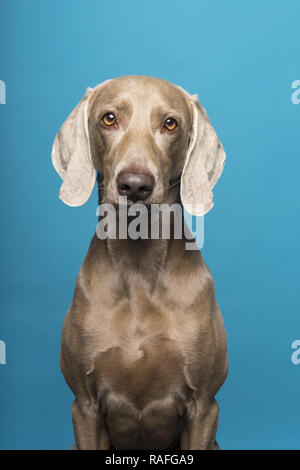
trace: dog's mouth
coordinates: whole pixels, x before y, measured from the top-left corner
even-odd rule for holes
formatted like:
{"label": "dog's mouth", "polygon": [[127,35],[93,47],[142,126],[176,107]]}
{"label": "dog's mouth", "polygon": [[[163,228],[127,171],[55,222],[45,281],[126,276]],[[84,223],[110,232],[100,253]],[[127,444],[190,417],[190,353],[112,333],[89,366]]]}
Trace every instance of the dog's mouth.
{"label": "dog's mouth", "polygon": [[[127,185],[123,185],[118,188],[119,195],[122,196],[126,197],[129,203],[135,203],[140,202],[142,203],[149,199],[153,191],[153,190],[148,188],[147,186],[139,188],[138,192],[131,192]],[[130,197],[128,197],[129,192],[130,193]]]}
{"label": "dog's mouth", "polygon": [[156,203],[149,200],[150,201],[144,200],[131,200],[129,199],[125,196],[119,196],[119,200],[117,201],[112,202],[112,204],[115,210],[118,211],[122,210],[130,214],[130,212],[141,207],[148,211],[150,211],[153,204],[161,204],[158,202]]}

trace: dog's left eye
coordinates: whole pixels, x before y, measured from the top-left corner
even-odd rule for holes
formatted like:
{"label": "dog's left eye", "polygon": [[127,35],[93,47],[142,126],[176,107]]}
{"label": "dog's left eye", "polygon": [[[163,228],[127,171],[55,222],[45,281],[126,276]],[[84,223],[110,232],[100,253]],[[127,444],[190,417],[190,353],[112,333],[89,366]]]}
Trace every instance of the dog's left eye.
{"label": "dog's left eye", "polygon": [[114,114],[110,112],[108,113],[106,113],[102,118],[102,122],[107,126],[111,126],[116,122],[116,118]]}
{"label": "dog's left eye", "polygon": [[170,131],[174,130],[178,125],[177,121],[173,118],[169,118],[165,121],[164,126],[165,128]]}

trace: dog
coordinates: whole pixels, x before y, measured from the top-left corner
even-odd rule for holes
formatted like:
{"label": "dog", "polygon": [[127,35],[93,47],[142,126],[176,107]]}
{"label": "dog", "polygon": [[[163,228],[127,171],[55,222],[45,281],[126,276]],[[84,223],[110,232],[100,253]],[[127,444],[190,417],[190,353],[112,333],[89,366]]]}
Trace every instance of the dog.
{"label": "dog", "polygon": [[[63,324],[60,362],[63,375],[75,398],[72,407],[72,413],[75,441],[74,449],[160,450],[177,448],[184,450],[218,449],[216,438],[219,410],[215,395],[226,379],[228,367],[227,340],[222,317],[216,301],[213,278],[199,250],[185,250],[185,237],[176,239],[171,229],[170,239],[163,239],[160,235],[155,239],[101,239],[95,234],[77,278],[73,300]],[[62,126],[54,141],[51,160],[63,181],[60,190],[60,199],[70,206],[81,206],[90,196],[97,176],[99,191],[99,204],[111,204],[118,209],[120,196],[126,197],[128,208],[137,202],[148,210],[154,204],[178,204],[194,215],[202,216],[214,206],[212,189],[221,175],[225,160],[225,151],[196,95],[191,95],[182,88],[162,79],[143,76],[124,76],[106,81],[87,92]]]}

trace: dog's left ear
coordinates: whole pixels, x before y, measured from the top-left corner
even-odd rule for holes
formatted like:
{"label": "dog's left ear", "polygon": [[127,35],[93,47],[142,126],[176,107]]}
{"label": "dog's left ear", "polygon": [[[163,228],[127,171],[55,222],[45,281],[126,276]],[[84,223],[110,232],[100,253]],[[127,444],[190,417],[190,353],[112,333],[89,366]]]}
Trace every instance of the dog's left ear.
{"label": "dog's left ear", "polygon": [[52,150],[52,161],[55,168],[63,180],[60,190],[59,196],[67,205],[74,206],[79,206],[85,203],[91,194],[95,181],[95,170],[92,163],[89,138],[88,125],[88,103],[93,90],[89,88],[80,102],[74,109],[61,128],[55,139]]}
{"label": "dog's left ear", "polygon": [[192,95],[192,100],[193,120],[189,145],[182,174],[181,183],[181,200],[185,209],[192,215],[201,216],[208,212],[213,206],[213,196],[212,189],[217,182],[222,172],[226,157],[223,147],[210,123],[205,111],[200,104],[196,95]]}

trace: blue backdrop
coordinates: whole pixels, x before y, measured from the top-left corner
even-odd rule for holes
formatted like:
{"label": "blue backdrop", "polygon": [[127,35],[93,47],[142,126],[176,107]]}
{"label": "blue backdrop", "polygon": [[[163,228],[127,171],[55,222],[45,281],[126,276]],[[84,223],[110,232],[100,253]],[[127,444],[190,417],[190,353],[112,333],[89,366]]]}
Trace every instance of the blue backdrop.
{"label": "blue backdrop", "polygon": [[66,206],[58,198],[60,179],[51,165],[50,152],[55,133],[89,86],[94,86],[106,79],[126,74],[142,74],[162,77],[198,94],[226,150],[227,162],[221,179],[215,189],[215,207],[205,218],[205,242],[203,254],[215,278],[217,297],[226,325],[229,346],[230,370],[228,378],[218,397],[221,409],[218,439],[222,449],[294,449],[300,447],[299,423],[300,415],[299,397],[300,367],[291,362],[291,343],[300,337],[299,297],[299,177],[300,165],[299,150],[300,106],[292,102],[292,82],[300,78],[299,27],[300,4],[298,0],[278,1],[201,0],[160,2],[76,0],[1,0],[1,57],[0,78],[6,85],[6,105],[3,86],[0,108],[1,150],[1,312],[0,339],[6,343],[6,364],[0,364],[0,448],[5,449],[63,449],[72,446],[71,404],[72,396],[59,370],[59,348],[62,323],[72,298],[75,279],[96,225],[96,190],[86,205],[77,209]]}

